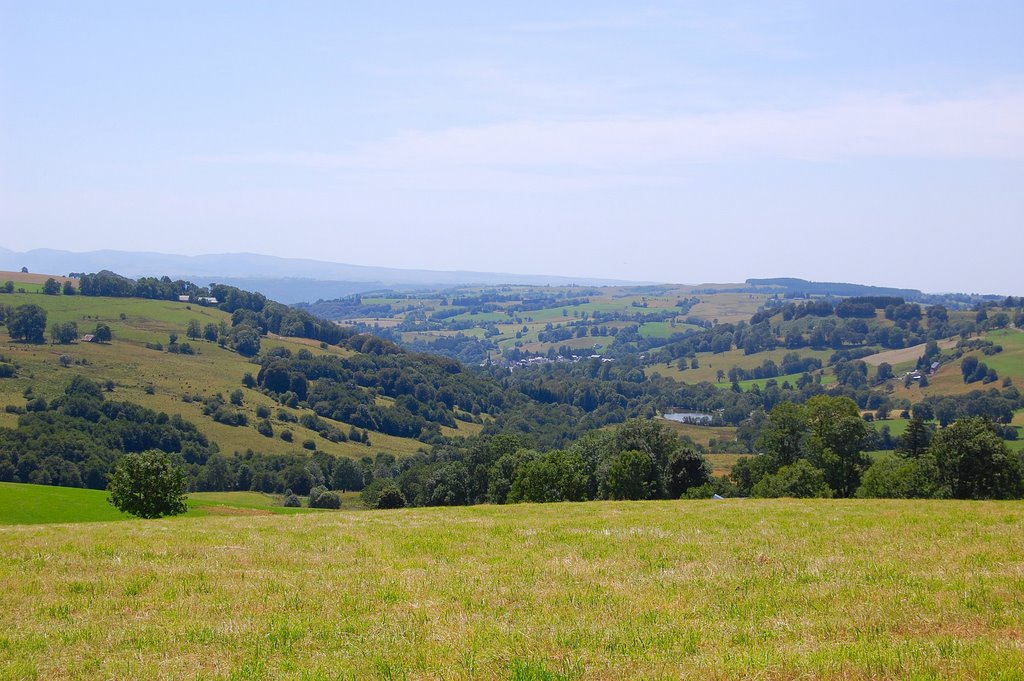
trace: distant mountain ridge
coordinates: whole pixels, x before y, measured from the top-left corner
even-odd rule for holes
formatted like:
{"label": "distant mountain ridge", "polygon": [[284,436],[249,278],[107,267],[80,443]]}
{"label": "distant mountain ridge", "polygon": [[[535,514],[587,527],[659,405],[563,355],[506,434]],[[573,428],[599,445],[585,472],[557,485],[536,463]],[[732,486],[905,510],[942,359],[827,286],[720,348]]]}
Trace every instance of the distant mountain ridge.
{"label": "distant mountain ridge", "polygon": [[795,278],[779,277],[777,278],[750,278],[745,281],[751,287],[749,291],[758,292],[768,291],[787,293],[800,293],[814,295],[828,295],[844,297],[853,296],[887,296],[902,297],[912,301],[921,298],[924,294],[921,290],[885,287],[841,282],[818,282]]}
{"label": "distant mountain ridge", "polygon": [[80,253],[51,249],[36,249],[21,253],[0,247],[0,270],[17,270],[26,266],[30,271],[65,274],[72,272],[93,272],[106,269],[134,278],[145,276],[168,276],[187,279],[203,284],[214,282],[230,284],[257,291],[285,303],[312,301],[385,288],[403,288],[436,286],[495,285],[570,285],[593,286],[649,283],[596,278],[466,271],[441,271],[364,266],[307,259],[287,258],[249,253],[211,254],[192,256],[147,252],[100,250]]}

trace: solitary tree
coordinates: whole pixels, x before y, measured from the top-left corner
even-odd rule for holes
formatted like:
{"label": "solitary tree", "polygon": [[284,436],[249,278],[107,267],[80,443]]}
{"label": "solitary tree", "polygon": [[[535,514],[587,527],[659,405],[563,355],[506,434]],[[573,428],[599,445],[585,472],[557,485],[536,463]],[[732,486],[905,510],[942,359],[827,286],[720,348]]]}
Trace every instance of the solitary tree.
{"label": "solitary tree", "polygon": [[109,502],[120,510],[142,518],[156,518],[184,513],[186,509],[185,496],[185,478],[183,472],[175,466],[167,454],[154,450],[138,454],[127,454],[119,460],[108,484]]}
{"label": "solitary tree", "polygon": [[78,331],[76,322],[55,323],[52,325],[50,333],[52,342],[56,344],[68,344],[74,342],[78,337]]}
{"label": "solitary tree", "polygon": [[59,283],[53,278],[48,278],[44,284],[42,289],[44,294],[49,295],[58,295],[61,290]]}
{"label": "solitary tree", "polygon": [[112,339],[112,333],[110,327],[107,325],[102,323],[98,323],[94,331],[94,340],[97,342],[110,342]]}
{"label": "solitary tree", "polygon": [[47,315],[46,311],[38,305],[29,304],[20,306],[7,318],[7,325],[9,333],[12,339],[18,339],[33,343],[43,343],[46,329]]}

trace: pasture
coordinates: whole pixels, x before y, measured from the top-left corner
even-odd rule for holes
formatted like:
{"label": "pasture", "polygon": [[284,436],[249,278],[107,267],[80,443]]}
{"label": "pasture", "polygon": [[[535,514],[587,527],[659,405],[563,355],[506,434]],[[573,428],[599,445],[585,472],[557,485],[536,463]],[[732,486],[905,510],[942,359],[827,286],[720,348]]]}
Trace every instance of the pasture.
{"label": "pasture", "polygon": [[944,363],[933,376],[929,378],[929,385],[922,389],[915,383],[909,388],[905,388],[900,380],[895,381],[894,397],[906,397],[916,402],[926,396],[935,395],[960,395],[976,390],[988,390],[994,388],[1001,388],[1003,380],[1008,378],[1019,388],[1024,387],[1024,332],[1016,329],[1002,329],[982,334],[980,338],[1002,346],[1004,351],[991,355],[986,355],[980,351],[974,351],[964,356],[973,356],[998,372],[999,381],[993,384],[984,384],[980,382],[964,383],[961,371],[961,360]]}
{"label": "pasture", "polygon": [[[648,374],[658,373],[682,382],[694,384],[704,381],[716,383],[718,369],[727,373],[733,367],[749,370],[761,366],[764,361],[770,359],[780,366],[785,355],[794,352],[801,357],[815,357],[821,359],[823,365],[827,363],[833,351],[829,350],[815,350],[804,348],[797,350],[779,348],[748,355],[741,349],[735,349],[720,353],[703,352],[697,353],[698,369],[679,370],[676,362],[668,364],[653,364],[646,367]],[[776,378],[780,385],[783,380]],[[727,381],[723,385],[728,386]]]}
{"label": "pasture", "polygon": [[58,526],[0,527],[0,570],[5,622],[0,639],[0,676],[7,678],[225,678],[237,679],[402,678],[627,679],[640,678],[839,678],[846,679],[979,678],[1021,679],[1024,674],[1024,555],[1024,507],[1018,502],[732,500],[681,502],[618,502],[171,519]]}
{"label": "pasture", "polygon": [[[42,485],[0,482],[0,525],[24,525],[58,523],[80,523],[132,519],[130,515],[121,512],[107,502],[107,491]],[[187,499],[189,509],[185,516],[227,515],[288,514],[311,512],[308,508],[284,508],[281,495],[270,495],[257,492],[192,492]],[[357,505],[349,494],[349,505],[362,506],[360,501]]]}

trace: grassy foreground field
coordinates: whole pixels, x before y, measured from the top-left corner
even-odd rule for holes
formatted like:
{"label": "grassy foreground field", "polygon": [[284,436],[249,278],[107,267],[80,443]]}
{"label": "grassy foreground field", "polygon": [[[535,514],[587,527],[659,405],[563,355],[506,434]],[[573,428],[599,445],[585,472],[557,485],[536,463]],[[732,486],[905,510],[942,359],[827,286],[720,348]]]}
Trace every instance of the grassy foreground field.
{"label": "grassy foreground field", "polygon": [[11,678],[518,678],[1024,678],[1024,506],[1018,502],[748,501],[597,503],[164,520],[0,528],[0,599],[5,625],[0,632],[0,676]]}

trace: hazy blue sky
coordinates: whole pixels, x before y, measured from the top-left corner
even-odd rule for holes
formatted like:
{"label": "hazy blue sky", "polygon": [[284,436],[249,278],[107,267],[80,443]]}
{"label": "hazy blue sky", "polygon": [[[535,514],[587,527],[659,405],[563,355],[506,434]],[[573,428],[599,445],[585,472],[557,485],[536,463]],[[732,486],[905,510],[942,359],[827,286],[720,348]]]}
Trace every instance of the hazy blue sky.
{"label": "hazy blue sky", "polygon": [[950,290],[1024,294],[1024,2],[897,2],[517,3],[0,2],[0,246],[18,250],[34,248],[155,250],[190,254],[245,251],[386,266],[563,274],[682,282],[735,281],[754,276],[792,276]]}

